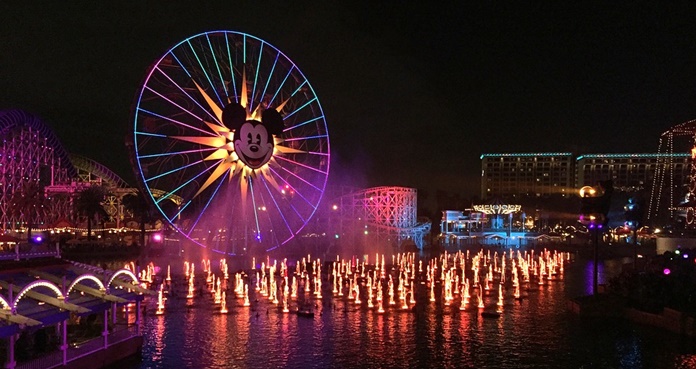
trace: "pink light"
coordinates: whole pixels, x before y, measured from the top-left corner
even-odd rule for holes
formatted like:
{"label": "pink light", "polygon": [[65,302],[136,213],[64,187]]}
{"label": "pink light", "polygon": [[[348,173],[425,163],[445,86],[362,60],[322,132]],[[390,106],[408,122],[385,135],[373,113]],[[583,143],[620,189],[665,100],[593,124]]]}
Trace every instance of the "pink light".
{"label": "pink light", "polygon": [[663,274],[665,275],[669,275],[671,272],[672,271],[668,268],[666,268],[663,270]]}
{"label": "pink light", "polygon": [[157,242],[163,241],[162,240],[162,235],[160,234],[154,234],[153,236],[153,240]]}

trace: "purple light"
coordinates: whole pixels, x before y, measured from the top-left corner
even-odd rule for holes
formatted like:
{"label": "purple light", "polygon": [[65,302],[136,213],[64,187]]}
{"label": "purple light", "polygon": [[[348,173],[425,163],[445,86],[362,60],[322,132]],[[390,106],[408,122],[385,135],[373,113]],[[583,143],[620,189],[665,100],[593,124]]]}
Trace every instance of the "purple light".
{"label": "purple light", "polygon": [[688,259],[689,255],[688,257],[688,254],[683,254],[683,258],[686,259]]}
{"label": "purple light", "polygon": [[259,233],[256,237],[257,240],[260,241],[261,241],[261,236]]}
{"label": "purple light", "polygon": [[162,235],[158,233],[153,235],[153,240],[157,242],[163,241],[162,240]]}
{"label": "purple light", "polygon": [[671,272],[672,271],[668,268],[666,268],[663,270],[663,274],[665,275],[669,275]]}
{"label": "purple light", "polygon": [[42,242],[42,238],[41,236],[38,236],[34,237],[35,242]]}
{"label": "purple light", "polygon": [[597,227],[598,229],[602,229],[603,227],[602,223],[601,225],[600,223]]}
{"label": "purple light", "polygon": [[592,222],[591,224],[589,224],[588,228],[593,229],[595,228],[595,226]]}

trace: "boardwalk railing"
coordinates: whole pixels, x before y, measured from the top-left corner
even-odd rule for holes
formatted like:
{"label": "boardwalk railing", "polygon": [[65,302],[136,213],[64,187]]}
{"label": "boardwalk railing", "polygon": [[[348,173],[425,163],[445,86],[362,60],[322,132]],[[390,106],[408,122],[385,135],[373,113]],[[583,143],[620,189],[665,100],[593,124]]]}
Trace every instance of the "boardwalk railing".
{"label": "boardwalk railing", "polygon": [[[69,347],[67,351],[67,363],[89,355],[100,350],[104,349],[104,342],[103,337],[97,337],[80,343],[73,347]],[[62,366],[62,351],[58,351],[24,362],[17,364],[16,369],[50,369]],[[109,334],[107,338],[108,347],[121,342],[122,342],[137,336],[137,328],[134,326],[129,326],[122,329],[116,330]]]}

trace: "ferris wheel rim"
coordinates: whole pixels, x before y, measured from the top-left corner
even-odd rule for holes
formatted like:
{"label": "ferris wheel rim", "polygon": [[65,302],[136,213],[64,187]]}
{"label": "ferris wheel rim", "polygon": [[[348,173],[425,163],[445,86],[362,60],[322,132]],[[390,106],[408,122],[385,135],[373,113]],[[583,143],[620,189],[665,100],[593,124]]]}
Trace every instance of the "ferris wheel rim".
{"label": "ferris wheel rim", "polygon": [[[139,173],[139,179],[147,193],[149,198],[155,205],[157,209],[174,228],[188,238],[192,230],[189,230],[189,234],[185,234],[185,230],[173,223],[172,218],[162,209],[154,195],[151,187],[147,184],[148,180],[144,174],[142,157],[138,134],[143,132],[138,132],[139,120],[139,116],[145,113],[140,111],[143,103],[143,97],[154,74],[169,55],[176,57],[174,51],[181,47],[192,40],[203,37],[209,37],[212,35],[221,35],[227,39],[230,35],[244,37],[245,48],[247,38],[260,44],[262,51],[264,46],[269,47],[277,54],[277,58],[281,57],[292,65],[288,77],[292,71],[296,73],[301,77],[303,84],[309,91],[309,95],[313,96],[313,101],[317,101],[311,109],[318,109],[318,118],[321,122],[325,133],[321,138],[321,144],[323,152],[326,157],[325,164],[322,164],[322,172],[323,176],[314,187],[318,190],[318,195],[313,195],[313,201],[314,205],[308,215],[304,218],[302,223],[292,229],[288,224],[288,228],[292,234],[290,237],[272,247],[267,249],[267,251],[277,248],[283,245],[300,233],[306,226],[309,221],[315,214],[318,208],[318,205],[323,197],[328,180],[328,174],[330,170],[330,141],[324,112],[316,92],[306,76],[286,54],[273,45],[258,37],[241,32],[236,31],[218,30],[214,31],[202,32],[184,39],[168,49],[159,59],[150,66],[142,83],[133,108],[134,112],[133,135],[134,148],[133,152]],[[272,200],[275,201],[274,195],[268,188],[268,184],[264,181],[263,177],[259,177],[268,191]],[[288,171],[288,169],[280,164],[276,164],[282,169]],[[203,247],[207,245],[195,241],[193,241]],[[276,90],[276,94],[280,92],[282,85]],[[280,160],[276,160],[276,162],[286,159],[279,155]],[[259,64],[263,54],[259,53]],[[300,137],[306,140],[314,137]],[[296,127],[283,127],[288,130]],[[254,94],[252,93],[251,99],[254,100]],[[280,209],[276,203],[276,207],[280,212]],[[283,178],[279,174],[278,178]],[[234,74],[234,71],[229,72]],[[297,165],[297,162],[292,162]]]}

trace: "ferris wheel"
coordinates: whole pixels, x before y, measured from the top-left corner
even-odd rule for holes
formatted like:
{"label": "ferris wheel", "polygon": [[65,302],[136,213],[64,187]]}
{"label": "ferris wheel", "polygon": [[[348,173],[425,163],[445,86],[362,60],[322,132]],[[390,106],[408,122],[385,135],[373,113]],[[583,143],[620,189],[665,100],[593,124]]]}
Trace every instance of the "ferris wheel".
{"label": "ferris wheel", "polygon": [[190,241],[218,252],[232,254],[253,250],[271,250],[285,244],[298,234],[315,212],[323,194],[329,171],[330,153],[328,132],[323,111],[314,90],[299,68],[278,49],[261,39],[244,33],[229,31],[214,31],[199,34],[184,40],[166,52],[151,68],[139,92],[134,110],[133,155],[139,171],[142,186],[171,225]]}

